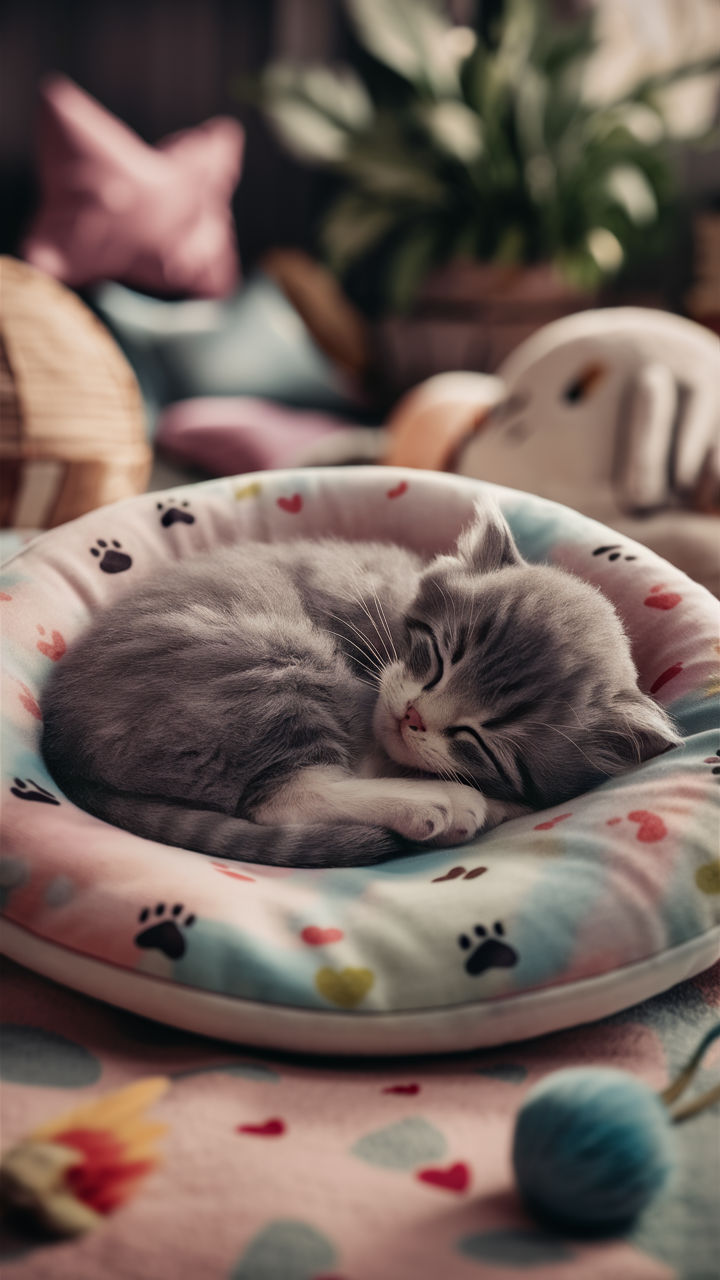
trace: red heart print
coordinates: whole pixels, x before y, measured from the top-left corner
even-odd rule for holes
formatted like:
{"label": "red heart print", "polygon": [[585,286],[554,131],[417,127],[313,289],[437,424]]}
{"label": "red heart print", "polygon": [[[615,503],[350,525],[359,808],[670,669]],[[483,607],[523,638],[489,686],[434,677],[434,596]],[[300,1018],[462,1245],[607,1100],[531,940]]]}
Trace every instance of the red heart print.
{"label": "red heart print", "polygon": [[304,942],[311,946],[318,946],[330,944],[341,940],[344,936],[344,932],[336,928],[330,928],[324,929],[318,926],[307,926],[302,931],[300,936]]}
{"label": "red heart print", "polygon": [[572,816],[572,813],[568,812],[560,815],[536,825],[532,830],[549,830],[562,821]]}
{"label": "red heart print", "polygon": [[683,669],[683,662],[677,662],[672,666],[663,671],[654,682],[650,689],[650,694],[655,694],[667,683],[676,677]]}
{"label": "red heart print", "polygon": [[7,593],[3,591],[4,592],[0,592],[0,601],[7,602],[12,601],[12,596]]}
{"label": "red heart print", "polygon": [[637,810],[628,814],[629,820],[640,825],[635,837],[640,841],[646,843],[656,842],[664,838],[667,834],[667,828],[662,819],[657,815],[645,810]]}
{"label": "red heart print", "polygon": [[400,1084],[386,1087],[382,1089],[382,1094],[391,1094],[411,1096],[417,1095],[421,1091],[421,1086],[416,1083],[410,1083],[408,1084]]}
{"label": "red heart print", "polygon": [[470,1181],[470,1170],[464,1162],[457,1162],[445,1169],[439,1168],[429,1168],[418,1172],[416,1176],[421,1181],[440,1188],[459,1193],[465,1191]]}
{"label": "red heart print", "polygon": [[387,497],[390,499],[398,498],[406,493],[408,489],[408,483],[404,480],[399,482],[396,487],[387,491]]}
{"label": "red heart print", "polygon": [[[63,637],[59,631],[53,630],[51,634],[51,641],[39,640],[36,645],[38,650],[52,661],[57,661],[65,654],[67,646]],[[42,637],[46,634],[45,628],[38,624],[36,629]]]}
{"label": "red heart print", "polygon": [[42,714],[39,706],[35,698],[29,688],[23,682],[19,682],[21,691],[18,696],[21,703],[36,719],[42,721]]}
{"label": "red heart print", "polygon": [[295,493],[289,498],[281,497],[277,499],[277,506],[284,511],[291,514],[296,514],[300,512],[303,504],[303,500],[301,494]]}
{"label": "red heart print", "polygon": [[230,868],[221,863],[212,862],[212,867],[229,878],[248,882],[255,883],[254,878],[245,874],[241,873]]}
{"label": "red heart print", "polygon": [[650,593],[644,601],[646,606],[665,611],[670,610],[682,601],[682,596],[676,593],[663,591],[665,584],[659,584],[650,588]]}
{"label": "red heart print", "polygon": [[265,1123],[254,1125],[250,1124],[237,1126],[236,1132],[246,1133],[251,1135],[263,1137],[274,1137],[283,1135],[286,1131],[286,1124],[281,1118],[270,1118]]}

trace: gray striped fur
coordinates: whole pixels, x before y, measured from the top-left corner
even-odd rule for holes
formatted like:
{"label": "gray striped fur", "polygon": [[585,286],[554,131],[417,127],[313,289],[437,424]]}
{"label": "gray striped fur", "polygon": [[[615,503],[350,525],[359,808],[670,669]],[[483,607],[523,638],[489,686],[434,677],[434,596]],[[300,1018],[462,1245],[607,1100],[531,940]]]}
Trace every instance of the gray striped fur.
{"label": "gray striped fur", "polygon": [[[595,589],[559,569],[524,564],[499,513],[483,508],[459,541],[457,553],[424,565],[411,552],[389,545],[319,540],[279,545],[245,544],[163,567],[98,616],[55,668],[42,700],[44,757],[65,795],[97,816],[144,837],[218,856],[286,865],[348,865],[375,862],[409,847],[403,824],[373,818],[319,821],[287,811],[279,825],[263,825],[263,815],[275,812],[292,778],[365,776],[453,778],[505,805],[477,823],[562,801],[679,740],[667,718],[653,701],[639,692],[627,640],[611,604]],[[399,733],[398,723],[411,703],[423,717],[423,733]]]}

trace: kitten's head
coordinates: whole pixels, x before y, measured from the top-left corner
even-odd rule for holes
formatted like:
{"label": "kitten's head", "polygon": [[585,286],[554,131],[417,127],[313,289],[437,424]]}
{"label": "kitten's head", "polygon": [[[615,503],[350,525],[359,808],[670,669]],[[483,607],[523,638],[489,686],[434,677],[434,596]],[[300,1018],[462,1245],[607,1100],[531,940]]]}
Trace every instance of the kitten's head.
{"label": "kitten's head", "polygon": [[496,507],[478,505],[474,522],[461,536],[454,554],[436,558],[422,573],[417,593],[405,619],[405,636],[399,659],[383,670],[374,723],[375,735],[393,760],[415,769],[471,782],[489,796],[538,808],[566,800],[681,741],[663,710],[639,689],[629,644],[613,606],[596,588],[554,566],[528,565],[518,552],[506,523]]}

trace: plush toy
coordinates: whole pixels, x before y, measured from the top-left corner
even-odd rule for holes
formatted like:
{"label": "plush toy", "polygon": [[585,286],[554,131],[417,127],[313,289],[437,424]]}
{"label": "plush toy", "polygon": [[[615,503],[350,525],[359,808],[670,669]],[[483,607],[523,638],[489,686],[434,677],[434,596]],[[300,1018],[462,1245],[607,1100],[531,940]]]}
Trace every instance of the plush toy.
{"label": "plush toy", "polygon": [[691,1082],[708,1049],[720,1037],[720,1023],[705,1035],[679,1076],[657,1095],[644,1082],[622,1070],[603,1068],[568,1068],[551,1074],[531,1090],[520,1109],[515,1128],[512,1157],[517,1183],[529,1209],[556,1227],[573,1232],[608,1235],[631,1224],[672,1176],[676,1158],[672,1126],[690,1119],[720,1101],[720,1084],[674,1110],[670,1110]]}
{"label": "plush toy", "polygon": [[720,594],[719,526],[707,513],[720,514],[720,343],[717,336],[691,321],[664,312],[634,307],[586,311],[551,323],[521,344],[502,364],[495,378],[469,373],[439,375],[411,391],[399,403],[389,421],[382,460],[390,464],[442,469],[529,491],[573,507],[641,541]]}
{"label": "plush toy", "polygon": [[169,295],[223,297],[236,287],[239,271],[231,199],[240,176],[245,136],[240,123],[229,117],[217,117],[166,138],[152,147],[67,77],[56,73],[47,77],[40,87],[36,139],[36,157],[40,202],[21,250],[31,264],[77,289],[103,279],[120,280],[133,287]]}
{"label": "plush toy", "polygon": [[29,1224],[35,1223],[54,1235],[79,1236],[101,1224],[105,1218],[132,1198],[140,1182],[158,1166],[157,1140],[165,1135],[167,1126],[146,1120],[145,1112],[164,1094],[170,1082],[162,1076],[139,1081],[90,1102],[59,1117],[31,1133],[4,1155],[0,1167],[0,1209],[23,1212]]}

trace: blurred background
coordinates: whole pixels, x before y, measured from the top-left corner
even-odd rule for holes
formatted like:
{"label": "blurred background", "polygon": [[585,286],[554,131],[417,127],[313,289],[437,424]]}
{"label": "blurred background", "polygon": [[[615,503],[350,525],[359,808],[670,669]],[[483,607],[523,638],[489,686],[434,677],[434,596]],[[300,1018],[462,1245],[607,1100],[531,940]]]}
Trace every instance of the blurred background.
{"label": "blurred background", "polygon": [[[0,118],[0,171],[4,193],[0,210],[0,249],[15,252],[38,195],[32,148],[38,84],[48,71],[64,72],[149,142],[223,112],[239,116],[248,132],[243,174],[233,202],[241,257],[248,268],[275,245],[317,248],[318,224],[334,187],[325,169],[298,161],[260,112],[242,101],[242,79],[276,62],[347,64],[371,90],[402,100],[408,86],[388,41],[381,48],[391,2],[355,6],[366,17],[362,43],[350,7],[337,0],[109,0],[4,0],[0,15],[0,77],[4,104]],[[713,0],[558,0],[545,11],[534,5],[546,24],[596,12],[598,49],[586,74],[586,90],[603,102],[650,74],[707,57],[720,48],[720,6]],[[717,146],[701,150],[678,142],[672,159],[684,218],[677,253],[665,258],[661,286],[676,300],[692,271],[687,219],[696,210],[718,208],[720,155]],[[447,52],[466,57],[476,40],[499,40],[504,12],[515,7],[500,0],[449,0],[443,7],[457,30]],[[710,122],[717,101],[711,77],[681,86],[676,94],[676,134],[702,135]],[[465,140],[460,125],[455,147],[472,149],[472,134]],[[427,53],[441,64],[443,50],[431,44]],[[374,40],[366,41],[374,20]]]}
{"label": "blurred background", "polygon": [[[199,0],[4,0],[0,20],[0,251],[8,258],[2,307],[3,523],[57,523],[57,509],[40,516],[18,500],[30,459],[67,462],[63,424],[83,393],[86,347],[67,338],[80,316],[57,291],[32,297],[17,259],[66,287],[122,351],[140,386],[142,429],[129,425],[158,458],[182,462],[184,478],[261,466],[383,457],[380,439],[347,429],[381,425],[404,392],[436,374],[455,369],[490,375],[535,331],[567,314],[628,304],[689,316],[715,333],[720,327],[720,151],[718,143],[719,0]],[[147,459],[140,448],[126,473],[137,487]],[[40,426],[51,399],[60,419]],[[49,369],[47,347],[64,352]]]}

